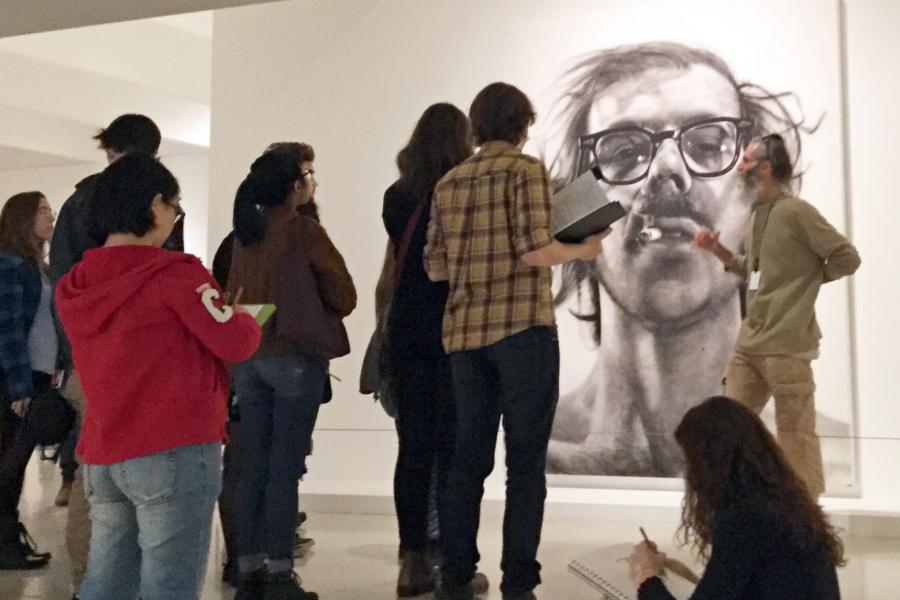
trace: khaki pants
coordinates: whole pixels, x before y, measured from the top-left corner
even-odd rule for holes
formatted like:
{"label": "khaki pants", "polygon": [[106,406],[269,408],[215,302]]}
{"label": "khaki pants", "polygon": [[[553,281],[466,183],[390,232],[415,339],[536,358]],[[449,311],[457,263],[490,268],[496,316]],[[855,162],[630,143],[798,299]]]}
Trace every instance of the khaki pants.
{"label": "khaki pants", "polygon": [[736,351],[729,362],[725,385],[725,395],[737,400],[758,414],[762,411],[771,396],[775,398],[775,411],[778,441],[791,465],[815,498],[824,492],[824,482],[821,450],[818,436],[815,431],[816,415],[814,400],[815,387],[810,361],[796,357],[751,355]]}
{"label": "khaki pants", "polygon": [[[66,545],[71,564],[73,584],[76,592],[81,584],[86,572],[91,533],[90,510],[84,491],[84,468],[82,464],[76,471],[68,507],[66,530]],[[84,416],[85,398],[77,374],[73,371],[67,380],[63,390],[64,395],[73,405],[80,416]]]}

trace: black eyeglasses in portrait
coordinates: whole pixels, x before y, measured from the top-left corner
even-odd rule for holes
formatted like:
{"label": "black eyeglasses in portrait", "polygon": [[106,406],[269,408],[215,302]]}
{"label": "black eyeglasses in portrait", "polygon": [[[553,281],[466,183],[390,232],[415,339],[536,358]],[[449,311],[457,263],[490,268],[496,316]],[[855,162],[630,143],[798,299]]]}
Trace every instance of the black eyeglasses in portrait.
{"label": "black eyeglasses in portrait", "polygon": [[675,141],[688,171],[695,177],[717,177],[729,172],[736,164],[742,147],[746,145],[750,138],[752,123],[743,119],[727,117],[716,117],[691,122],[678,129],[655,132],[636,126],[617,127],[579,137],[579,173],[593,166],[598,167],[602,180],[614,185],[627,185],[643,180],[647,175],[661,143],[669,138]]}

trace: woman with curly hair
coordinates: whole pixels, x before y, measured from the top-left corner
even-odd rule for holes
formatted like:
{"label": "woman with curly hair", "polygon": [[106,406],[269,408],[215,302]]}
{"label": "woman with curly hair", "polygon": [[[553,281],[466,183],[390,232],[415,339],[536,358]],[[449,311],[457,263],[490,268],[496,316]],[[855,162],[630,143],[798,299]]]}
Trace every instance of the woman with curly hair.
{"label": "woman with curly hair", "polygon": [[[717,599],[752,600],[835,600],[840,598],[836,568],[845,564],[843,545],[837,533],[798,476],[790,466],[773,436],[754,413],[734,400],[724,397],[712,397],[688,411],[675,432],[675,437],[685,456],[685,495],[680,536],[684,544],[691,544],[708,566],[690,600]],[[635,547],[631,559],[632,578],[640,600],[672,600],[661,579],[665,558],[651,543],[643,542]]]}

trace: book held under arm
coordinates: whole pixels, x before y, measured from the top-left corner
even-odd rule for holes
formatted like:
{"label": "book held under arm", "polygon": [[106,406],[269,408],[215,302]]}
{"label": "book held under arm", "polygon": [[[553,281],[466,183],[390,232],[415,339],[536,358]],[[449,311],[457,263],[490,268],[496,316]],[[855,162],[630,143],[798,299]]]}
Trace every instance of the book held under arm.
{"label": "book held under arm", "polygon": [[626,212],[619,202],[610,202],[597,182],[598,172],[595,168],[588,170],[556,193],[552,199],[552,210],[551,229],[555,238],[563,243],[578,243],[590,236],[606,230],[616,221],[625,216]]}

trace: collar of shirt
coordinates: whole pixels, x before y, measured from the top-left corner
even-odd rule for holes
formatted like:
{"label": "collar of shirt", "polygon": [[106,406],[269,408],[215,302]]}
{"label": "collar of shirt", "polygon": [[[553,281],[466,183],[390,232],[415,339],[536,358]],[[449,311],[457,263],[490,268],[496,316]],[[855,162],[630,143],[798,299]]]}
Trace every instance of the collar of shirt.
{"label": "collar of shirt", "polygon": [[481,147],[478,153],[480,155],[487,155],[487,156],[500,154],[506,152],[514,151],[520,154],[515,145],[505,141],[499,140],[495,140],[493,141],[485,142]]}
{"label": "collar of shirt", "polygon": [[761,198],[757,197],[752,205],[752,209],[756,209],[763,205],[768,204],[773,204],[789,195],[788,192],[782,189],[775,197],[770,200],[765,200]]}

